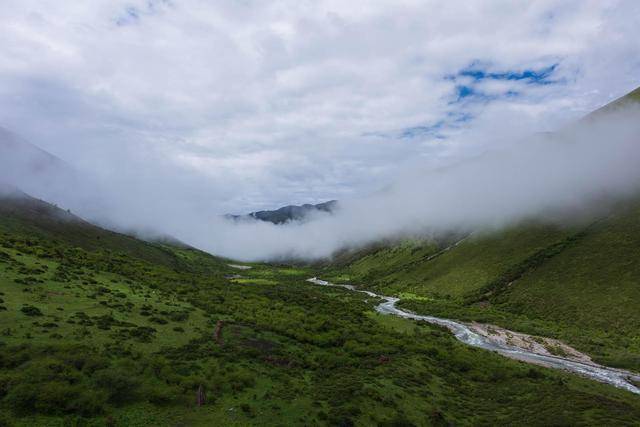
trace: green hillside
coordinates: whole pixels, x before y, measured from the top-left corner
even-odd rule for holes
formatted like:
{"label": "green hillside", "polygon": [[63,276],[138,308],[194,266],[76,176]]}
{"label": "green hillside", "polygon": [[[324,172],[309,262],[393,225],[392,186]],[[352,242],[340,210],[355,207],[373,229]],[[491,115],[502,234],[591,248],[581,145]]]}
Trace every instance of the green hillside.
{"label": "green hillside", "polygon": [[[604,219],[596,224],[577,242],[523,276],[512,285],[491,297],[490,301],[502,310],[574,326],[580,330],[589,332],[582,335],[596,337],[601,335],[608,339],[602,342],[597,339],[585,340],[583,347],[601,355],[604,362],[640,368],[640,312],[636,309],[640,298],[640,203]],[[608,341],[616,344],[606,345]]]}
{"label": "green hillside", "polygon": [[[347,281],[390,295],[397,295],[404,299],[400,304],[419,312],[466,320],[489,322],[524,332],[560,338],[593,356],[596,361],[640,371],[640,313],[637,309],[640,298],[640,203],[637,199],[599,207],[598,213],[578,212],[579,221],[567,226],[551,221],[527,221],[499,231],[474,232],[453,246],[437,245],[428,241],[389,245],[353,258],[347,263],[326,267],[320,274],[337,281]],[[617,108],[640,100],[640,88],[604,108]]]}
{"label": "green hillside", "polygon": [[571,232],[555,226],[539,224],[530,224],[492,233],[476,233],[461,239],[455,247],[443,251],[445,247],[428,242],[408,242],[395,246],[384,248],[363,257],[350,264],[348,270],[352,280],[364,283],[369,287],[382,291],[396,293],[402,292],[439,297],[460,297],[498,278],[509,266],[519,263],[536,252],[566,237]]}
{"label": "green hillside", "polygon": [[[534,367],[460,344],[447,331],[425,324],[374,314],[375,301],[365,295],[307,284],[304,280],[312,274],[303,268],[257,265],[248,270],[232,269],[224,261],[189,248],[151,245],[68,218],[53,206],[27,198],[28,207],[47,208],[47,214],[34,215],[31,209],[17,209],[18,203],[0,200],[0,363],[0,424],[25,426],[52,425],[138,426],[213,425],[382,425],[608,424],[630,425],[640,418],[640,398],[627,392],[561,372]],[[204,405],[196,406],[196,392],[201,388],[206,396]]]}
{"label": "green hillside", "polygon": [[400,304],[422,313],[492,323],[531,334],[561,338],[606,364],[640,370],[640,312],[636,309],[640,296],[640,204],[634,203],[616,209],[615,213],[593,221],[590,225],[566,227],[526,223],[498,232],[473,234],[441,254],[433,244],[406,244],[380,249],[344,267],[327,269],[320,274],[338,281],[348,281],[390,295],[397,295],[404,299]]}
{"label": "green hillside", "polygon": [[19,232],[33,236],[78,247],[91,251],[99,249],[117,251],[139,259],[174,267],[179,261],[174,254],[166,250],[160,245],[155,245],[101,228],[87,222],[67,211],[14,190],[11,194],[0,195],[0,232]]}

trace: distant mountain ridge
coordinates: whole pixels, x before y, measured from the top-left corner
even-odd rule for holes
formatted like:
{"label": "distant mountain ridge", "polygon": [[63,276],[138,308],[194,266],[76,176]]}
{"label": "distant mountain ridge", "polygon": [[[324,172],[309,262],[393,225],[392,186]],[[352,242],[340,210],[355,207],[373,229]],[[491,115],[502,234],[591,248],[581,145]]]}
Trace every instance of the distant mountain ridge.
{"label": "distant mountain ridge", "polygon": [[[27,212],[32,220],[37,217],[39,222],[54,218],[58,221],[70,221],[76,224],[93,224],[58,207],[58,205],[69,207],[68,201],[74,201],[74,196],[68,197],[78,185],[87,184],[87,179],[78,173],[75,168],[64,160],[37,146],[11,131],[0,127],[0,215],[14,214],[18,212],[24,217]],[[168,234],[150,229],[144,230],[129,229],[125,230],[119,229],[118,232],[148,242],[168,245],[188,249],[189,245]],[[87,199],[86,194],[82,202],[97,206],[100,197]],[[99,190],[97,186],[94,190],[99,194]]]}
{"label": "distant mountain ridge", "polygon": [[311,215],[319,212],[332,213],[337,208],[338,200],[332,200],[323,203],[315,204],[291,205],[285,206],[275,210],[265,210],[253,212],[245,215],[226,215],[227,218],[237,220],[253,218],[259,220],[276,224],[283,224],[290,221],[301,221],[306,219]]}
{"label": "distant mountain ridge", "polygon": [[46,200],[51,203],[63,205],[71,208],[69,201],[74,199],[77,194],[78,185],[86,185],[86,181],[73,166],[65,161],[33,144],[16,134],[0,126],[0,191],[2,187],[15,189],[34,197]]}
{"label": "distant mountain ridge", "polygon": [[34,145],[12,132],[4,128],[0,127],[0,181],[17,186],[19,184],[18,180],[23,181],[26,176],[35,181],[42,179],[46,180],[48,174],[65,174],[70,175],[74,173],[72,167],[64,161],[52,154]]}

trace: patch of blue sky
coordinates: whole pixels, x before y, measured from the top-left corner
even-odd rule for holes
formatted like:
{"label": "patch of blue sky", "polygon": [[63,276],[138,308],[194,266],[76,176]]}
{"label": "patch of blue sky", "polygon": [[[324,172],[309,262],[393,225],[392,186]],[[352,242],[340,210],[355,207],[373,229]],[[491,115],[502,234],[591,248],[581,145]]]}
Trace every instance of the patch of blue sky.
{"label": "patch of blue sky", "polygon": [[515,90],[507,90],[503,92],[499,93],[492,93],[490,94],[477,89],[471,86],[465,85],[457,85],[455,91],[456,89],[456,97],[454,101],[449,104],[454,103],[462,101],[466,98],[471,98],[475,101],[490,101],[503,98],[513,98],[519,96],[519,92]]}
{"label": "patch of blue sky", "polygon": [[116,19],[116,24],[119,26],[129,25],[138,22],[140,18],[140,13],[137,8],[128,5],[125,9],[123,14]]}
{"label": "patch of blue sky", "polygon": [[485,68],[481,68],[474,64],[458,72],[458,76],[471,78],[475,81],[480,81],[485,79],[500,80],[516,80],[518,81],[525,80],[529,83],[540,84],[550,84],[556,82],[549,79],[559,65],[557,62],[551,65],[537,69],[510,70],[494,72],[489,71]]}
{"label": "patch of blue sky", "polygon": [[447,139],[447,131],[458,128],[473,120],[474,116],[470,113],[465,111],[448,111],[443,119],[439,120],[432,124],[428,124],[415,126],[404,129],[398,133],[398,138],[403,139],[421,138],[425,137],[442,140],[443,139]]}
{"label": "patch of blue sky", "polygon": [[429,137],[431,139],[446,139],[444,132],[447,128],[451,127],[452,123],[447,120],[441,120],[431,124],[417,125],[394,131],[388,132],[375,131],[362,133],[361,136],[366,137],[401,140],[425,137]]}
{"label": "patch of blue sky", "polygon": [[466,110],[465,105],[480,103],[487,103],[502,99],[517,98],[520,94],[519,90],[509,89],[495,93],[486,92],[481,89],[483,81],[511,81],[520,84],[535,84],[544,85],[561,82],[551,78],[560,63],[556,63],[538,68],[527,68],[520,70],[490,71],[489,66],[476,61],[455,74],[445,76],[445,79],[454,82],[454,98],[448,105],[456,106],[454,111],[447,112],[445,117],[430,124],[423,124],[409,127],[393,133],[368,132],[362,136],[393,137],[400,139],[428,138],[437,139],[446,139],[447,130],[456,129],[472,121],[475,116]]}
{"label": "patch of blue sky", "polygon": [[447,113],[447,117],[449,121],[453,123],[460,124],[468,122],[472,120],[474,116],[471,113],[462,111],[451,111]]}
{"label": "patch of blue sky", "polygon": [[446,121],[442,120],[430,125],[421,125],[407,128],[402,130],[399,134],[399,138],[403,139],[406,138],[412,138],[420,136],[431,136],[437,138],[441,136],[441,130],[445,127],[445,122]]}
{"label": "patch of blue sky", "polygon": [[122,26],[136,24],[141,20],[143,16],[148,16],[160,12],[161,7],[168,6],[172,6],[172,2],[169,0],[147,0],[146,4],[143,8],[138,8],[134,6],[129,6],[125,7],[123,12],[115,21],[118,26]]}
{"label": "patch of blue sky", "polygon": [[490,70],[490,66],[485,63],[474,61],[468,66],[462,69],[455,74],[446,75],[444,80],[450,80],[455,84],[454,89],[454,98],[449,104],[454,104],[464,102],[488,102],[498,99],[519,97],[520,93],[517,90],[509,89],[499,93],[488,93],[480,89],[483,82],[494,81],[510,82],[528,85],[545,85],[562,83],[561,80],[553,79],[554,73],[559,65],[557,62],[550,65],[537,68],[526,68],[518,70],[508,70],[494,71]]}

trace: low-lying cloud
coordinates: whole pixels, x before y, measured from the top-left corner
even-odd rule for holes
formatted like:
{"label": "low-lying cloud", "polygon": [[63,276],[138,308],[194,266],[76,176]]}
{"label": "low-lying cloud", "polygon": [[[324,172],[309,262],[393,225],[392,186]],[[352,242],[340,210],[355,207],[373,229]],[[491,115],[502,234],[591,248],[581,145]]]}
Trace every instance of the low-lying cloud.
{"label": "low-lying cloud", "polygon": [[[306,221],[277,225],[255,220],[231,221],[197,204],[200,187],[194,178],[172,178],[177,171],[173,168],[163,181],[146,180],[144,175],[91,175],[88,171],[60,172],[60,162],[54,161],[55,168],[48,170],[37,162],[26,163],[40,165],[35,174],[33,168],[23,167],[21,176],[13,169],[13,183],[28,192],[72,210],[86,218],[116,229],[159,235],[166,233],[215,254],[241,260],[316,259],[330,256],[340,249],[357,247],[383,239],[419,234],[432,236],[452,231],[485,229],[505,226],[526,218],[546,216],[553,212],[569,212],[575,217],[597,200],[612,200],[636,195],[640,188],[640,110],[635,107],[586,119],[560,131],[526,138],[514,136],[512,127],[498,128],[471,141],[465,141],[465,155],[454,156],[440,163],[417,161],[382,190],[361,198],[341,200],[334,214],[319,213]],[[476,147],[471,156],[468,147]],[[150,177],[163,176],[155,172]]]}
{"label": "low-lying cloud", "polygon": [[[595,194],[625,193],[633,182],[635,146],[627,146],[619,128],[633,129],[634,122],[611,126],[611,131],[564,134],[523,140],[524,136],[557,129],[638,86],[640,48],[636,37],[640,3],[633,0],[602,1],[548,0],[523,4],[492,0],[468,4],[435,0],[378,1],[365,7],[342,1],[210,2],[199,1],[97,0],[92,3],[9,0],[0,10],[0,45],[7,53],[0,58],[0,123],[69,163],[34,172],[32,164],[0,152],[0,177],[18,182],[23,190],[113,229],[172,235],[213,252],[244,259],[269,259],[295,255],[313,258],[328,255],[338,248],[405,233],[433,232],[452,227],[491,227],[561,206],[580,205]],[[341,212],[306,223],[277,227],[264,223],[232,225],[220,218],[226,213],[239,213],[332,199],[341,200]]]}
{"label": "low-lying cloud", "polygon": [[378,240],[419,233],[432,235],[459,230],[474,230],[502,227],[527,218],[549,218],[549,214],[563,212],[578,217],[596,201],[620,199],[635,195],[640,189],[640,111],[634,109],[582,122],[560,132],[527,138],[500,148],[489,147],[484,153],[449,166],[434,169],[415,166],[383,191],[362,199],[341,201],[339,210],[332,215],[321,214],[309,221],[278,226],[263,222],[248,222],[230,225],[215,223],[206,237],[197,243],[208,250],[234,258],[250,260],[294,257],[313,258],[326,257],[343,248],[361,246]]}
{"label": "low-lying cloud", "polygon": [[518,114],[519,132],[552,130],[635,88],[640,70],[640,44],[636,42],[640,3],[635,0],[597,1],[571,0],[453,2],[444,0],[382,0],[363,4],[331,0],[300,2],[296,0],[212,2],[197,0],[95,0],[91,2],[4,0],[0,14],[0,125],[15,131],[42,148],[103,179],[132,205],[129,216],[148,207],[151,213],[174,206],[151,201],[148,192],[171,196],[174,205],[189,204],[194,209],[218,213],[255,211],[286,204],[349,198],[371,193],[390,181],[409,158],[441,156],[440,147],[493,114],[489,127],[506,122],[505,114]]}

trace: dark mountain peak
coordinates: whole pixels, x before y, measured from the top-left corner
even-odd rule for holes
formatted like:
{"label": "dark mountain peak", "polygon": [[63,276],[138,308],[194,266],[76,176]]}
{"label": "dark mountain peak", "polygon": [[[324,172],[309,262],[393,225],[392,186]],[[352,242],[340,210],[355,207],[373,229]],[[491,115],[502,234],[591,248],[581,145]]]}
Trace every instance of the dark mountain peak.
{"label": "dark mountain peak", "polygon": [[317,204],[290,205],[282,207],[276,210],[265,210],[253,212],[246,215],[227,215],[227,218],[239,220],[251,218],[276,224],[283,224],[292,221],[301,221],[306,219],[312,214],[320,212],[332,213],[336,208],[339,203],[335,200],[329,201]]}

